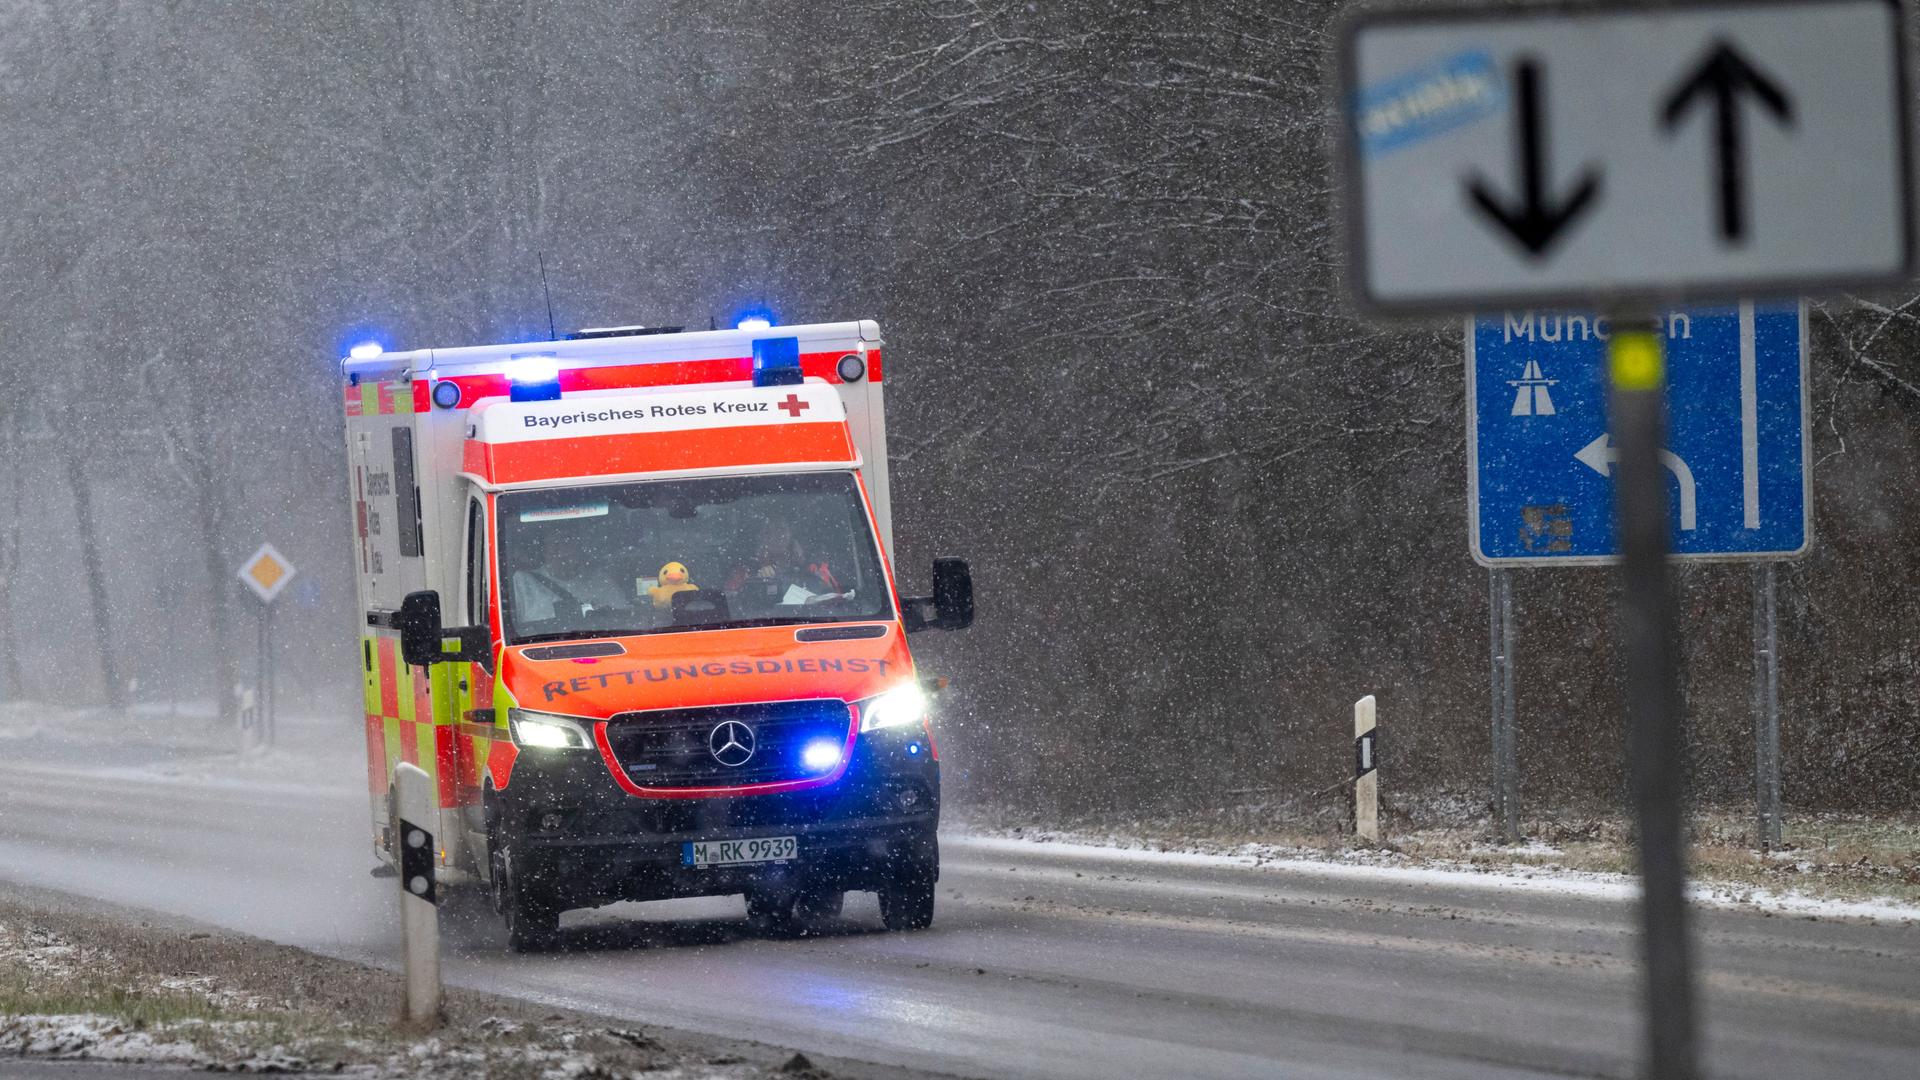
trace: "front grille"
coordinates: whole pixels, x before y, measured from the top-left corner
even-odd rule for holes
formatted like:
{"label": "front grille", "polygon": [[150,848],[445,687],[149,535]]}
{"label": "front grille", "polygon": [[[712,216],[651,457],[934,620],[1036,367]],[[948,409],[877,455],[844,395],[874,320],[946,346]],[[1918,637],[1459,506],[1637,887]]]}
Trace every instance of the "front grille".
{"label": "front grille", "polygon": [[[847,742],[853,715],[846,701],[828,699],[630,713],[613,717],[605,732],[617,763],[635,785],[652,788],[731,787],[816,778],[823,773],[806,771],[801,760],[803,748],[823,738],[838,746]],[[746,725],[753,733],[753,755],[740,765],[725,765],[712,753],[711,738],[715,729],[730,721]]]}

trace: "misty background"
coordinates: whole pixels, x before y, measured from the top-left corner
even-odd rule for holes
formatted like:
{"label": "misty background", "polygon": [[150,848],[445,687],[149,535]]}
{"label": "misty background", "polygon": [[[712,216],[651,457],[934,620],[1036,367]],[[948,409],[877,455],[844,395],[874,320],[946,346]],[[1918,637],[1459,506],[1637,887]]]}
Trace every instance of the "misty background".
{"label": "misty background", "polygon": [[[1462,340],[1457,323],[1374,326],[1355,317],[1341,292],[1329,163],[1329,3],[653,3],[68,3],[1,4],[0,333],[0,699],[155,709],[196,725],[252,673],[256,603],[233,578],[238,561],[269,540],[300,568],[277,607],[283,714],[362,740],[338,356],[359,339],[405,349],[546,338],[543,256],[559,330],[633,322],[702,328],[760,306],[787,323],[876,317],[886,337],[897,550],[903,588],[922,592],[935,554],[973,562],[981,616],[970,632],[914,638],[922,670],[953,677],[939,713],[949,789],[960,804],[1047,812],[1208,805],[1227,792],[1306,793],[1348,775],[1352,699],[1379,695],[1386,792],[1485,796],[1489,754],[1487,573],[1467,556]],[[1780,575],[1783,790],[1789,808],[1920,809],[1920,432],[1920,295],[1816,303],[1810,321],[1815,519],[1812,552]],[[1518,719],[1527,805],[1620,799],[1625,781],[1611,573],[1598,568],[1516,572]],[[1751,568],[1691,565],[1679,569],[1695,797],[1736,802],[1751,797]]]}

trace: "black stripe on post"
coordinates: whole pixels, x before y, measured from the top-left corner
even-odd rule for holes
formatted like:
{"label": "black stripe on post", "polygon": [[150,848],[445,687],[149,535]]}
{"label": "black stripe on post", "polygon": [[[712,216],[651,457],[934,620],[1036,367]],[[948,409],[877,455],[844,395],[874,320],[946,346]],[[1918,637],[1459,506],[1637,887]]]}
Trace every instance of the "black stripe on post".
{"label": "black stripe on post", "polygon": [[437,906],[437,899],[434,876],[434,839],[432,833],[401,818],[398,827],[400,858],[400,878],[402,887],[407,895],[415,896]]}
{"label": "black stripe on post", "polygon": [[1378,767],[1377,750],[1377,728],[1355,737],[1355,776],[1356,780],[1374,771]]}

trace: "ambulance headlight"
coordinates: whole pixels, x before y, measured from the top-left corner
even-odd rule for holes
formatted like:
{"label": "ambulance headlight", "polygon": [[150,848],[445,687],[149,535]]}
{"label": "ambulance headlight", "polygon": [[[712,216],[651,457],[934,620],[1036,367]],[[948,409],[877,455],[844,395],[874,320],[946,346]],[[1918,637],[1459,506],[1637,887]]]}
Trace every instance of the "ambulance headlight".
{"label": "ambulance headlight", "polygon": [[573,718],[518,709],[509,709],[508,713],[511,737],[515,745],[525,748],[560,749],[585,749],[592,745],[583,722]]}
{"label": "ambulance headlight", "polygon": [[861,705],[860,731],[865,732],[924,723],[928,709],[927,697],[917,684],[907,683],[868,700]]}

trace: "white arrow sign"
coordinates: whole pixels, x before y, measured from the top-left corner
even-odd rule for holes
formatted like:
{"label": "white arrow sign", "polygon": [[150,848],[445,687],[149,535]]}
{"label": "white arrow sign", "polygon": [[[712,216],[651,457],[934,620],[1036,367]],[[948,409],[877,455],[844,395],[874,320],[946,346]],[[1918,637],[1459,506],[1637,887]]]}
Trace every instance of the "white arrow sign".
{"label": "white arrow sign", "polygon": [[1887,0],[1605,0],[1577,5],[1367,6],[1345,26],[1339,52],[1352,280],[1363,306],[1397,313],[1586,305],[1597,293],[1622,306],[1656,307],[1682,295],[1788,295],[1857,280],[1901,281],[1912,264],[1904,6]]}
{"label": "white arrow sign", "polygon": [[[1680,531],[1695,530],[1697,518],[1696,486],[1692,470],[1682,458],[1668,450],[1661,450],[1661,460],[1677,479],[1680,490]],[[1610,435],[1602,434],[1574,454],[1575,458],[1603,476],[1610,476],[1610,466],[1618,460],[1618,450],[1610,445]]]}

